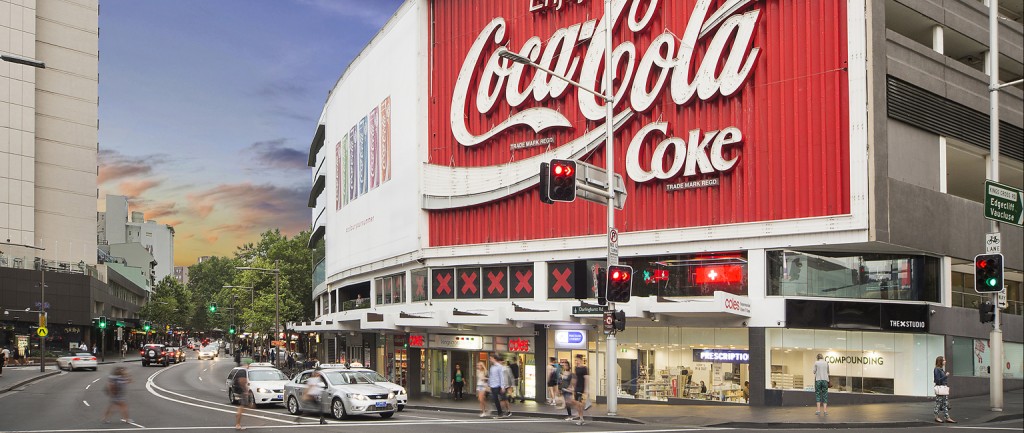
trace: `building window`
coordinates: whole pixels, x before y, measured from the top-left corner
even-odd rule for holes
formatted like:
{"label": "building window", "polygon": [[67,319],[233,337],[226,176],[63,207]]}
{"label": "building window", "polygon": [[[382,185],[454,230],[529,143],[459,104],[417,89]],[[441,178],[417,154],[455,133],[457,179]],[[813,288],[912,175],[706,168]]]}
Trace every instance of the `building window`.
{"label": "building window", "polygon": [[809,253],[783,250],[767,252],[768,284],[768,294],[776,296],[800,296],[861,299],[884,299],[939,302],[940,259],[927,256],[906,256],[879,254],[833,253]]}
{"label": "building window", "polygon": [[633,296],[689,297],[702,296],[712,296],[716,290],[741,295],[747,295],[747,264],[745,254],[737,252],[694,255],[683,255],[624,259],[622,263],[632,266],[634,271]]}
{"label": "building window", "polygon": [[412,292],[411,299],[413,302],[426,301],[428,297],[429,290],[430,292],[427,268],[414,270],[410,273],[412,288]]}
{"label": "building window", "polygon": [[944,354],[944,340],[942,336],[924,334],[802,329],[767,329],[769,353],[770,374],[768,388],[814,392],[813,366],[819,353],[829,365],[831,392],[842,392],[926,396],[933,395],[933,371],[935,358]]}
{"label": "building window", "polygon": [[[952,337],[952,353],[949,362],[953,375],[972,377],[989,377],[991,365],[991,348],[987,339],[976,339],[964,337]],[[1024,344],[1004,342],[1003,347],[1003,362],[999,364],[1004,367],[1003,372],[1003,378],[1024,379],[1024,367],[1021,366],[1024,359]]]}
{"label": "building window", "polygon": [[375,279],[376,300],[378,305],[400,304],[404,302],[405,273],[400,273]]}

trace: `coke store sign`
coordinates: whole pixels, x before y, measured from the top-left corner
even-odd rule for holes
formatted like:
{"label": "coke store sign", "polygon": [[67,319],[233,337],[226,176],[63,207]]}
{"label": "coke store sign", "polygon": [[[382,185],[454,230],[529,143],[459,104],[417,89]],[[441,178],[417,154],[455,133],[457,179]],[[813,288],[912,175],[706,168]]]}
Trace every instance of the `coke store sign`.
{"label": "coke store sign", "polygon": [[[502,200],[527,190],[524,184],[535,181],[538,162],[556,158],[573,158],[604,166],[605,101],[535,68],[498,57],[504,48],[599,92],[604,92],[604,56],[610,49],[615,76],[612,86],[616,166],[626,179],[626,190],[663,207],[708,207],[711,211],[692,218],[677,214],[655,222],[641,216],[641,208],[625,208],[628,231],[844,214],[849,210],[849,117],[846,66],[845,1],[831,0],[810,3],[809,9],[781,0],[613,0],[611,9],[612,45],[607,47],[603,2],[594,0],[552,0],[465,2],[437,0],[433,4],[432,81],[430,112],[431,146],[427,169],[433,184],[424,195],[448,198],[453,205],[438,204],[426,209],[442,211],[470,205],[499,212]],[[821,197],[813,203],[779,212],[760,205],[751,190],[755,186],[762,195],[808,193]],[[458,215],[433,212],[439,223],[458,225]],[[479,186],[462,186],[465,178],[488,179]],[[535,205],[528,202],[516,205],[528,212]],[[527,232],[521,238],[539,237]]]}

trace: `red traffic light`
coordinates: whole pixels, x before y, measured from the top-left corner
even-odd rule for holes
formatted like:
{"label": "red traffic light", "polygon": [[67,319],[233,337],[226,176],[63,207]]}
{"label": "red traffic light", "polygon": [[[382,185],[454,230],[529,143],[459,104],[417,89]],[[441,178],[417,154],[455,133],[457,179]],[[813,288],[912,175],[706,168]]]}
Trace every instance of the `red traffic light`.
{"label": "red traffic light", "polygon": [[611,279],[614,281],[626,281],[630,279],[630,273],[624,270],[618,269],[613,269],[611,275]]}
{"label": "red traffic light", "polygon": [[559,177],[564,176],[571,176],[573,172],[573,168],[566,164],[556,163],[552,165],[552,170],[554,175]]}
{"label": "red traffic light", "polygon": [[983,269],[987,268],[988,264],[988,260],[980,260],[979,262],[978,260],[977,266],[982,269]]}

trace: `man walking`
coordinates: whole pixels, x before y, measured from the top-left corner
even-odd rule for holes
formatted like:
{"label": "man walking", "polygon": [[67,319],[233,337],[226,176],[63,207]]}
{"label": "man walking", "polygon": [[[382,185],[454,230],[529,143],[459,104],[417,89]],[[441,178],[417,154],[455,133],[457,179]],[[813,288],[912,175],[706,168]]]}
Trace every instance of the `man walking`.
{"label": "man walking", "polygon": [[575,358],[575,365],[574,374],[576,379],[574,393],[574,402],[578,410],[579,415],[579,419],[576,424],[583,425],[584,421],[583,412],[590,407],[589,397],[585,407],[583,400],[587,392],[587,386],[589,371],[587,367],[584,363],[584,356],[578,353]]}
{"label": "man walking", "polygon": [[495,418],[508,417],[512,416],[510,412],[503,414],[502,405],[502,398],[504,389],[508,387],[507,379],[503,373],[504,368],[501,364],[499,357],[495,352],[490,355],[491,365],[488,374],[488,386],[491,392],[492,400],[495,406],[497,412]]}
{"label": "man walking", "polygon": [[6,346],[3,346],[0,350],[0,376],[2,376],[3,368],[6,362],[10,355],[10,353]]}

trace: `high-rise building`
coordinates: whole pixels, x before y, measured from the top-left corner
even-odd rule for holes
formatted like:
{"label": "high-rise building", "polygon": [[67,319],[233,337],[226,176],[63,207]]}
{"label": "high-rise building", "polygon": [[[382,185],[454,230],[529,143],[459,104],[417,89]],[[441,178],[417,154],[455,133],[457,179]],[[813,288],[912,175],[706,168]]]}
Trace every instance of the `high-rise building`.
{"label": "high-rise building", "polygon": [[189,268],[186,266],[174,266],[174,277],[177,281],[183,285],[188,285],[189,277],[188,279],[189,273]]}
{"label": "high-rise building", "polygon": [[[168,276],[173,275],[174,233],[173,227],[150,220],[145,220],[142,212],[136,211],[128,212],[129,207],[127,197],[109,194],[105,196],[106,212],[98,212],[97,224],[99,228],[98,237],[100,248],[117,257],[121,257],[137,266],[151,269],[147,272],[155,283]],[[142,248],[128,248],[123,245],[139,244]],[[121,253],[114,253],[115,249]]]}

